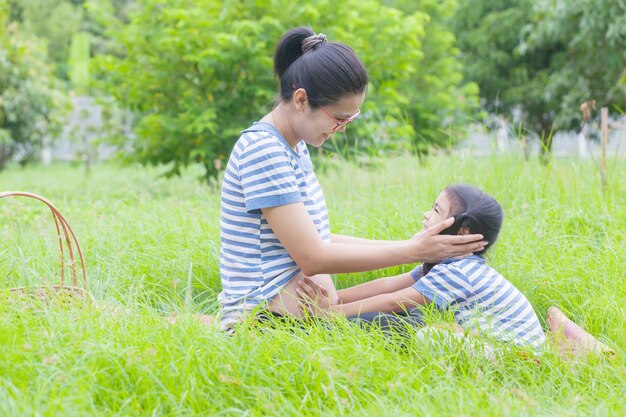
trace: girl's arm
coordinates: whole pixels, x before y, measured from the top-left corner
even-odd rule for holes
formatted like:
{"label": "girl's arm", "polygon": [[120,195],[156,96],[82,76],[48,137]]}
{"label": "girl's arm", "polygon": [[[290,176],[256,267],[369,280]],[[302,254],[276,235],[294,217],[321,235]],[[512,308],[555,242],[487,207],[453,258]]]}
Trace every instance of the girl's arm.
{"label": "girl's arm", "polygon": [[410,287],[391,293],[378,295],[361,300],[345,304],[338,304],[330,306],[329,310],[340,313],[348,317],[356,316],[363,313],[374,312],[398,312],[405,311],[418,305],[423,305],[429,302],[422,294],[412,287]]}
{"label": "girl's arm", "polygon": [[323,290],[317,289],[307,286],[300,286],[295,289],[300,298],[306,301],[312,315],[317,315],[321,311],[327,311],[339,313],[349,317],[357,316],[364,313],[375,312],[384,312],[388,313],[405,311],[418,305],[423,305],[431,302],[414,288],[408,287],[392,293],[381,294],[352,302],[340,304],[331,304],[329,298],[324,294]]}
{"label": "girl's arm", "polygon": [[454,222],[452,217],[416,235],[411,239],[387,245],[348,244],[328,242],[322,240],[303,203],[299,202],[291,204],[261,209],[274,233],[304,274],[310,276],[321,274],[370,271],[396,265],[419,262],[436,262],[446,258],[465,255],[482,250],[485,244],[481,235],[437,235]]}
{"label": "girl's arm", "polygon": [[363,283],[355,286],[337,291],[337,294],[339,298],[338,303],[345,304],[350,303],[372,297],[376,295],[387,293],[392,293],[404,289],[413,285],[415,281],[409,272],[403,274],[391,277],[382,278]]}

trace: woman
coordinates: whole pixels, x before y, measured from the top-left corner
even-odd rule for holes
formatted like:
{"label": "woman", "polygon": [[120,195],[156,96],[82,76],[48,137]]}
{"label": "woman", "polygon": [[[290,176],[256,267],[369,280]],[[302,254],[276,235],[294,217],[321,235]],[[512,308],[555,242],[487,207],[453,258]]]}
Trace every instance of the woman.
{"label": "woman", "polygon": [[242,132],[231,154],[223,179],[221,210],[221,277],[223,289],[219,297],[222,308],[222,327],[227,329],[251,311],[262,305],[272,313],[301,316],[301,308],[296,298],[296,285],[307,276],[326,289],[332,299],[336,299],[336,291],[329,274],[368,271],[401,264],[420,262],[433,262],[482,250],[485,245],[481,235],[439,236],[438,233],[452,224],[453,219],[448,219],[405,241],[378,241],[331,234],[324,195],[314,173],[306,145],[319,147],[337,131],[342,132],[359,114],[365,96],[368,79],[363,63],[347,45],[328,41],[323,34],[316,35],[310,28],[300,27],[287,31],[277,44],[274,59],[274,71],[280,81],[278,102],[271,112]]}

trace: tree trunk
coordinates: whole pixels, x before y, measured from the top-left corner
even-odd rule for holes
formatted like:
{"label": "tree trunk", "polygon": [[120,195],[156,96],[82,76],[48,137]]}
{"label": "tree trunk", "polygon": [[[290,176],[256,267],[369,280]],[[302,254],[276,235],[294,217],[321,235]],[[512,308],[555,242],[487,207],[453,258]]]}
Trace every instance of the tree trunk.
{"label": "tree trunk", "polygon": [[531,148],[531,144],[528,135],[524,134],[522,134],[520,139],[522,144],[522,148],[525,161],[528,162],[530,159],[532,149]]}
{"label": "tree trunk", "polygon": [[6,145],[0,145],[0,171],[2,171],[6,166],[11,157],[12,152],[10,147]]}
{"label": "tree trunk", "polygon": [[553,127],[549,121],[545,118],[541,120],[540,135],[540,160],[544,165],[549,163],[551,159],[552,153],[553,132]]}

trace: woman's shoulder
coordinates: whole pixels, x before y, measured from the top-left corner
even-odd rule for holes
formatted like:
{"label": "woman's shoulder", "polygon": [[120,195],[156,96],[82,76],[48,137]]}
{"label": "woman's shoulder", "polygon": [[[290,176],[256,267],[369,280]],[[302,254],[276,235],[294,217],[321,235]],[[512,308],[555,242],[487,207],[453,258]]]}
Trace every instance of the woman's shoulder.
{"label": "woman's shoulder", "polygon": [[268,148],[272,149],[272,151],[279,150],[288,155],[294,152],[289,146],[278,130],[272,125],[266,122],[255,122],[252,126],[242,131],[236,145],[238,145],[244,150],[248,150],[252,151],[259,150],[264,151]]}
{"label": "woman's shoulder", "polygon": [[270,125],[265,123],[255,123],[250,127],[240,132],[240,136],[237,143],[241,143],[244,147],[248,147],[269,142],[275,142],[276,144],[280,144],[280,138],[276,132],[269,128]]}
{"label": "woman's shoulder", "polygon": [[233,150],[233,154],[239,159],[254,157],[257,155],[264,155],[280,153],[288,156],[288,152],[281,142],[280,138],[275,135],[271,132],[261,131],[249,131],[247,130],[242,132],[235,144]]}

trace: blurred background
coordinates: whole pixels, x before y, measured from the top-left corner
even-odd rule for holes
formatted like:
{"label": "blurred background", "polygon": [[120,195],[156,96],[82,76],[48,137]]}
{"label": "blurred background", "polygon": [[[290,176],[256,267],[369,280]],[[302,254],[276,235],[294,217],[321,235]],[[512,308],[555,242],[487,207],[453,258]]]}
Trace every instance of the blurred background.
{"label": "blurred background", "polygon": [[378,158],[410,153],[426,158],[435,151],[452,149],[477,155],[518,153],[547,162],[552,157],[594,158],[598,155],[601,132],[600,108],[608,107],[608,154],[626,155],[624,111],[626,107],[626,4],[624,0],[386,0],[307,1],[273,0],[0,0],[0,170],[15,164],[80,163],[87,168],[101,160],[118,159],[163,167],[165,174],[176,175],[189,165],[199,165],[207,182],[218,176],[240,131],[271,109],[277,89],[272,73],[273,47],[286,29],[304,24],[352,47],[366,64],[371,80],[361,118],[317,153],[316,158],[342,158],[362,163]]}

